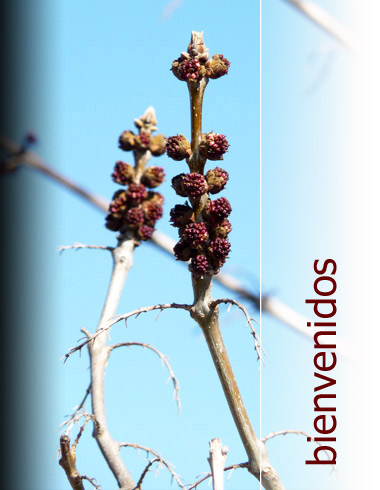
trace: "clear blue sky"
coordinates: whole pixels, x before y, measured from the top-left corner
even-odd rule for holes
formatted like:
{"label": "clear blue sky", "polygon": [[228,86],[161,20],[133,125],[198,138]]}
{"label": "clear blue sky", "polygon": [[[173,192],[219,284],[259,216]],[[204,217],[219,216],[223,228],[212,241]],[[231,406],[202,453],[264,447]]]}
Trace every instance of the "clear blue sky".
{"label": "clear blue sky", "polygon": [[[61,0],[52,3],[41,0],[24,7],[35,27],[26,42],[30,60],[29,112],[11,136],[20,138],[25,128],[33,128],[39,136],[38,152],[53,166],[96,193],[110,198],[117,187],[109,178],[115,161],[125,157],[117,146],[117,137],[152,104],[155,108],[160,132],[168,136],[179,133],[190,136],[188,89],[169,72],[172,60],[186,49],[192,30],[204,30],[204,39],[212,54],[223,53],[231,62],[229,75],[207,85],[203,129],[225,134],[231,146],[222,165],[231,175],[225,194],[232,204],[232,252],[224,269],[258,292],[260,263],[259,218],[259,2],[183,0],[170,15],[162,16],[166,0],[92,2]],[[337,256],[341,245],[338,232],[340,179],[344,161],[342,138],[346,122],[342,108],[345,93],[340,89],[350,67],[350,56],[341,49],[329,49],[332,40],[281,0],[265,0],[263,11],[263,60],[262,276],[263,292],[273,294],[305,316],[310,312],[304,301],[312,292],[314,259]],[[18,179],[27,179],[39,189],[40,200],[31,207],[31,223],[42,223],[39,235],[32,238],[35,251],[34,266],[39,273],[38,294],[31,294],[40,307],[36,325],[33,396],[31,400],[32,434],[40,441],[38,464],[31,465],[27,490],[64,490],[69,485],[56,457],[60,424],[80,401],[89,383],[87,351],[63,364],[59,359],[81,336],[80,327],[95,330],[107,288],[112,259],[104,252],[88,251],[56,253],[57,246],[76,242],[114,246],[116,236],[105,228],[102,213],[38,175],[26,170]],[[246,459],[204,341],[196,324],[183,311],[166,311],[156,321],[153,313],[112,329],[112,341],[148,342],[169,356],[181,386],[182,412],[178,415],[167,373],[153,353],[136,348],[114,352],[108,365],[106,379],[106,398],[110,429],[115,438],[156,448],[190,484],[207,469],[208,440],[217,436],[230,448],[227,464],[239,463]],[[280,429],[298,429],[313,433],[313,345],[269,316],[263,315],[263,343],[267,354],[262,383],[262,435]],[[144,244],[135,251],[135,263],[128,278],[118,313],[162,302],[192,302],[190,273],[151,244]],[[222,328],[230,357],[255,430],[259,431],[259,370],[251,339],[240,312],[222,310]],[[338,479],[326,468],[308,468],[303,462],[313,453],[309,444],[296,435],[268,442],[270,458],[289,490],[338,489]],[[116,486],[101,456],[88,426],[78,449],[78,471],[97,479],[105,490]],[[154,162],[165,167],[167,177],[161,191],[165,196],[165,213],[157,228],[176,239],[176,231],[168,223],[169,211],[179,200],[170,186],[171,177],[185,170],[185,165],[162,156]],[[226,485],[227,490],[252,490],[260,486],[245,470],[237,470]],[[145,465],[145,455],[125,448],[125,461],[136,481]],[[145,488],[160,490],[170,488],[170,475],[163,469],[159,477],[147,476]],[[318,2],[349,24],[342,1]],[[225,297],[229,294],[215,284],[213,297]]]}

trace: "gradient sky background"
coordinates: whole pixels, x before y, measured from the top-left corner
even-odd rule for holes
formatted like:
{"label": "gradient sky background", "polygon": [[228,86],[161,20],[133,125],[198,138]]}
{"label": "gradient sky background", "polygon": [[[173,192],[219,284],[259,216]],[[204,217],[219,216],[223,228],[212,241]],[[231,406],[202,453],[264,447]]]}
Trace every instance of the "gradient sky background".
{"label": "gradient sky background", "polygon": [[[167,136],[190,132],[188,89],[169,72],[171,63],[187,46],[192,30],[202,31],[211,54],[222,53],[232,62],[229,75],[208,84],[205,96],[203,129],[225,134],[231,146],[222,165],[231,175],[225,193],[232,205],[232,252],[224,270],[236,276],[254,291],[259,291],[259,121],[259,2],[183,0],[170,14],[165,1],[149,0],[143,3],[122,0],[81,2],[71,0],[39,1],[24,5],[20,21],[34,28],[23,31],[28,70],[28,89],[19,93],[27,108],[24,119],[11,127],[9,136],[20,141],[25,129],[34,129],[39,135],[38,153],[54,167],[96,193],[110,199],[117,187],[109,178],[116,160],[131,158],[116,147],[119,134],[151,105],[155,107],[159,130]],[[263,55],[262,280],[264,294],[272,294],[307,317],[311,313],[304,300],[313,294],[313,260],[342,256],[341,228],[345,223],[343,198],[345,149],[349,109],[346,104],[352,56],[282,0],[265,0],[263,7]],[[81,336],[80,327],[94,331],[103,305],[112,261],[105,251],[55,252],[58,245],[75,243],[115,245],[115,235],[104,227],[104,216],[88,204],[28,169],[4,178],[26,182],[38,189],[39,200],[28,203],[31,258],[30,303],[39,308],[33,317],[37,334],[31,334],[33,375],[29,388],[30,435],[39,440],[39,464],[29,461],[28,490],[62,490],[69,486],[57,458],[60,424],[82,398],[89,381],[87,352],[71,357],[65,365],[59,359]],[[115,438],[155,448],[174,465],[187,484],[194,482],[199,474],[207,470],[208,440],[218,436],[229,448],[228,465],[246,460],[204,341],[196,324],[183,311],[165,311],[156,322],[154,312],[117,326],[111,331],[112,342],[129,341],[148,342],[169,356],[181,386],[182,412],[178,415],[167,373],[153,353],[136,348],[114,351],[106,372],[106,398],[110,429]],[[280,429],[297,429],[313,433],[313,344],[265,314],[263,318],[263,344],[266,354],[262,385],[262,435]],[[150,243],[138,247],[118,311],[123,314],[140,306],[169,302],[192,302],[190,272]],[[343,487],[344,476],[331,474],[331,468],[305,466],[314,449],[300,436],[286,436],[268,442],[270,458],[288,489],[327,490]],[[222,332],[254,429],[259,432],[259,371],[251,337],[240,312],[222,308]],[[97,479],[105,490],[116,486],[93,438],[89,424],[78,448],[78,471]],[[165,213],[157,228],[176,239],[176,231],[168,223],[169,211],[179,200],[169,185],[173,176],[185,170],[185,165],[162,156],[151,163],[165,167],[167,178],[160,190],[165,196]],[[259,485],[246,471],[235,471],[225,488],[237,490],[257,489]],[[349,28],[352,21],[344,0],[318,1]],[[145,455],[125,448],[125,461],[136,481],[145,465]],[[145,489],[170,489],[171,476],[163,469],[158,477],[146,477]],[[215,284],[213,297],[233,296]],[[343,359],[337,368],[337,377],[347,368]],[[343,445],[344,427],[337,428]]]}

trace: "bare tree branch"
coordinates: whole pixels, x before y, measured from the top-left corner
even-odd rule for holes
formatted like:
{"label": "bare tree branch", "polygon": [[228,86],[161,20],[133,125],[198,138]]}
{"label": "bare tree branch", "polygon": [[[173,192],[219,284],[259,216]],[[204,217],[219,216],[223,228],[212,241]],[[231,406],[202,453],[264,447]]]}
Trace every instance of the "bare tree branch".
{"label": "bare tree branch", "polygon": [[184,309],[190,312],[191,306],[189,305],[180,304],[174,303],[168,304],[162,304],[146,307],[139,308],[133,311],[123,315],[114,316],[100,328],[93,334],[86,332],[87,338],[82,343],[77,346],[70,348],[68,352],[63,356],[65,362],[70,356],[76,352],[80,351],[87,345],[94,342],[99,336],[105,333],[110,330],[112,326],[122,320],[126,320],[129,318],[134,316],[136,318],[141,314],[149,311],[160,310],[160,314],[164,309]]}
{"label": "bare tree branch", "polygon": [[168,378],[172,380],[174,387],[174,396],[176,400],[178,409],[178,413],[180,412],[181,404],[179,394],[179,390],[180,388],[178,380],[175,375],[172,369],[167,356],[166,356],[157,349],[149,344],[145,343],[133,342],[124,342],[116,344],[109,346],[109,355],[114,349],[125,346],[127,347],[134,346],[138,346],[146,348],[151,350],[157,354],[160,358],[162,362],[167,368],[169,372],[170,377]]}
{"label": "bare tree branch", "polygon": [[113,252],[114,248],[114,247],[107,246],[93,245],[87,245],[76,242],[72,245],[63,246],[59,246],[57,249],[58,252],[61,253],[66,250],[72,249],[76,251],[80,249],[93,249],[106,250],[112,252]]}
{"label": "bare tree branch", "polygon": [[186,490],[186,488],[181,481],[179,476],[174,470],[174,466],[170,463],[164,459],[162,457],[157,451],[151,448],[133,443],[123,442],[119,444],[120,448],[123,447],[128,447],[133,448],[138,450],[142,450],[149,454],[151,454],[163,465],[167,468],[172,475],[173,478],[181,489]]}
{"label": "bare tree branch", "polygon": [[350,31],[325,10],[314,2],[303,0],[286,0],[284,1],[291,5],[315,24],[333,37],[347,48],[353,51],[357,51],[357,47],[353,37]]}

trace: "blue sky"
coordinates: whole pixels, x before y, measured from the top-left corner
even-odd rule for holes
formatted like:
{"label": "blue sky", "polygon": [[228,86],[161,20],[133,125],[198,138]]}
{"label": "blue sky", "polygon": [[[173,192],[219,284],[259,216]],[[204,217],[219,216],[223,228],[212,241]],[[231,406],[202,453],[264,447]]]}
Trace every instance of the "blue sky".
{"label": "blue sky", "polygon": [[[30,14],[36,28],[27,40],[30,63],[29,110],[11,136],[20,138],[25,128],[33,128],[39,135],[38,153],[56,168],[93,191],[110,199],[116,187],[109,177],[115,161],[126,157],[117,147],[118,135],[151,105],[155,107],[160,132],[168,136],[179,133],[190,136],[188,89],[169,72],[172,60],[186,49],[192,30],[202,30],[211,54],[222,53],[232,62],[228,76],[209,83],[205,96],[203,129],[225,134],[231,146],[222,165],[231,175],[225,194],[232,204],[232,251],[224,270],[235,275],[250,288],[259,291],[260,246],[259,127],[259,2],[183,1],[168,19],[161,16],[166,2],[148,0],[142,4],[129,1],[93,2],[57,1],[53,5],[40,0]],[[266,0],[263,10],[263,66],[262,267],[263,292],[275,295],[302,314],[310,314],[304,300],[312,294],[314,259],[339,255],[340,185],[345,153],[342,141],[346,125],[344,109],[345,92],[340,89],[353,60],[324,34],[281,0]],[[39,200],[31,205],[30,228],[41,222],[38,237],[33,233],[33,265],[39,284],[30,286],[32,302],[39,305],[34,363],[36,374],[33,401],[33,434],[40,441],[42,464],[30,469],[29,490],[41,488],[42,473],[46,490],[61,490],[69,486],[55,456],[59,438],[58,426],[81,399],[89,383],[87,352],[71,358],[65,365],[59,359],[81,336],[80,327],[95,330],[107,289],[111,260],[105,251],[55,252],[58,245],[77,243],[115,245],[115,236],[104,227],[104,215],[56,185],[27,170],[16,178],[25,179],[38,189]],[[188,484],[207,468],[208,440],[218,436],[229,448],[228,465],[246,460],[200,330],[183,311],[166,311],[156,321],[153,313],[114,327],[111,340],[148,342],[169,356],[181,386],[182,413],[178,416],[167,374],[153,353],[134,348],[115,352],[107,369],[106,397],[110,429],[115,438],[155,448],[173,464]],[[299,429],[312,433],[313,345],[268,316],[263,315],[263,343],[267,354],[262,383],[262,435],[281,429]],[[163,302],[189,302],[193,299],[189,271],[149,243],[137,248],[118,313]],[[259,370],[250,336],[241,313],[222,309],[223,334],[254,429],[259,432]],[[307,468],[303,461],[312,454],[308,443],[294,435],[268,442],[270,457],[288,489],[338,489],[338,479],[326,468]],[[116,487],[88,427],[78,450],[78,470],[97,479],[104,489]],[[176,239],[176,231],[168,223],[169,211],[179,200],[170,186],[171,177],[185,170],[185,165],[162,156],[153,163],[164,166],[167,176],[161,191],[165,196],[165,213],[157,228]],[[225,488],[242,490],[260,487],[244,470],[235,471]],[[136,480],[144,467],[144,456],[125,448],[125,462]],[[163,469],[159,477],[147,477],[146,489],[170,489],[170,476]],[[343,1],[320,3],[349,24]],[[227,292],[215,284],[214,297],[225,297]]]}

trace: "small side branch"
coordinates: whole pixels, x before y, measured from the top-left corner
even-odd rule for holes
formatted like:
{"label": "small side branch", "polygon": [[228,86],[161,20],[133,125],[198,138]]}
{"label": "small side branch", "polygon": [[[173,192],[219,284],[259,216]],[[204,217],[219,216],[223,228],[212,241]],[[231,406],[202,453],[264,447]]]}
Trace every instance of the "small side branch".
{"label": "small side branch", "polygon": [[[260,344],[260,340],[258,334],[257,334],[253,325],[252,320],[248,312],[244,306],[238,302],[232,299],[224,298],[226,299],[220,299],[213,301],[210,306],[214,311],[217,306],[218,305],[223,303],[237,306],[244,314],[246,318],[247,324],[250,326],[252,335],[253,335],[255,348],[259,360],[263,361],[262,356],[263,350]],[[254,319],[253,321],[257,323]]]}
{"label": "small side branch", "polygon": [[172,380],[174,388],[174,396],[176,400],[178,409],[178,413],[180,413],[181,404],[179,394],[179,390],[180,388],[178,379],[176,377],[167,357],[157,349],[149,344],[145,343],[135,342],[124,342],[116,344],[109,346],[109,354],[115,349],[120,347],[124,347],[139,346],[151,350],[157,354],[161,360],[163,365],[165,365],[169,372],[170,377],[168,378]]}
{"label": "small side branch", "polygon": [[[283,430],[279,431],[275,431],[270,433],[264,437],[262,438],[262,442],[265,443],[269,440],[275,437],[280,436],[284,436],[288,434],[302,435],[306,437],[309,441],[313,441],[316,445],[321,446],[323,445],[320,442],[316,441],[314,441],[312,436],[307,433],[303,431],[297,430]],[[329,451],[324,450],[324,451],[327,456],[327,460],[331,460],[330,456],[328,452]],[[332,463],[333,470],[336,471],[336,466]]]}
{"label": "small side branch", "polygon": [[74,412],[69,418],[69,419],[61,423],[60,426],[61,427],[67,426],[65,433],[68,434],[71,430],[76,421],[83,415],[82,410],[86,401],[88,397],[91,392],[91,382],[81,402],[78,406],[74,407]]}
{"label": "small side branch", "polygon": [[82,350],[85,346],[91,342],[93,343],[98,336],[110,330],[112,326],[122,320],[126,320],[131,317],[137,318],[141,313],[145,313],[149,311],[160,310],[160,314],[164,309],[184,309],[190,312],[191,308],[191,305],[171,303],[169,304],[161,304],[147,307],[143,307],[126,314],[113,317],[108,324],[104,327],[98,328],[94,334],[87,335],[87,338],[82,343],[75,347],[70,348],[68,352],[63,356],[64,362],[74,353]]}
{"label": "small side branch", "polygon": [[72,249],[76,251],[80,249],[91,249],[106,250],[112,252],[113,252],[114,248],[114,247],[107,246],[93,245],[87,245],[75,242],[73,245],[61,246],[60,245],[57,249],[58,252],[61,253],[66,250]]}
{"label": "small side branch", "polygon": [[[182,483],[178,474],[174,470],[173,465],[164,459],[162,457],[157,451],[151,448],[143,446],[138,444],[132,443],[123,442],[119,444],[120,448],[123,447],[130,447],[138,450],[142,450],[149,454],[153,455],[155,458],[161,465],[166,467],[171,474],[173,478],[182,490],[186,490],[186,487]],[[147,471],[151,465],[148,465]],[[139,488],[138,485],[134,488]]]}
{"label": "small side branch", "polygon": [[150,467],[156,462],[160,462],[160,459],[158,458],[154,458],[156,459],[151,460],[146,467],[140,477],[139,482],[138,480],[136,487],[132,490],[142,490],[141,486],[144,479],[144,478],[148,472]]}

